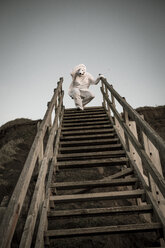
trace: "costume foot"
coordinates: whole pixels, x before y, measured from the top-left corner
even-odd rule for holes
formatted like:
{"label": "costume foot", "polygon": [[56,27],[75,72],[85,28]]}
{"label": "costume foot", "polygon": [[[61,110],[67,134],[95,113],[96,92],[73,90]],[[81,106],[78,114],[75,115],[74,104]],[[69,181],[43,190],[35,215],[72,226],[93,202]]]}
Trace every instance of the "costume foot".
{"label": "costume foot", "polygon": [[85,109],[78,107],[77,110],[82,111]]}

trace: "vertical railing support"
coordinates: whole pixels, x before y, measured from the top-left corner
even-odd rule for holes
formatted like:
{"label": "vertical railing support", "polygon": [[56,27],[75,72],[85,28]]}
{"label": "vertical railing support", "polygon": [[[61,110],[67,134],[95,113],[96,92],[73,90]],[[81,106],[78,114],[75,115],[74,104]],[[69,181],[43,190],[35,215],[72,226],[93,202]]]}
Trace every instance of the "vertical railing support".
{"label": "vertical railing support", "polygon": [[[35,189],[31,203],[30,211],[27,217],[25,226],[28,228],[24,228],[25,234],[28,232],[29,241],[25,237],[26,235],[22,235],[23,244],[21,247],[25,248],[26,247],[30,247],[32,237],[35,224],[35,220],[39,212],[40,207],[43,201],[44,194],[45,190],[45,177],[48,163],[51,156],[51,147],[50,142],[47,143],[45,152],[43,155],[43,141],[48,127],[50,127],[50,118],[55,105],[56,98],[58,97],[58,91],[62,86],[63,80],[61,77],[60,80],[56,91],[55,91],[46,111],[44,118],[40,125],[38,126],[38,130],[35,138],[21,173],[17,183],[3,217],[0,228],[0,247],[3,248],[10,247],[12,238],[15,231],[16,227],[22,208],[28,189],[30,182],[34,172],[35,166],[37,161],[39,161],[40,167],[36,184]],[[51,138],[53,141],[53,135],[50,131],[49,139]],[[31,224],[33,228],[30,228]]]}
{"label": "vertical railing support", "polygon": [[[103,77],[101,91],[103,95],[103,99],[107,102],[103,104],[109,106],[114,115],[115,124],[114,127],[120,138],[127,155],[129,159],[131,165],[135,170],[142,183],[143,186],[146,191],[147,202],[152,203],[154,209],[154,213],[162,224],[164,236],[165,239],[165,180],[162,171],[162,167],[158,155],[160,154],[162,160],[165,160],[165,142],[142,118],[126,101],[124,98],[119,95],[107,81]],[[123,109],[123,119],[117,110],[115,104],[116,99]],[[144,141],[144,145],[138,140],[142,138],[137,134],[137,129],[138,127],[138,132],[143,133]],[[108,89],[111,95],[111,99],[109,99],[108,95],[105,93],[104,88]],[[144,133],[147,137],[147,139],[144,137]],[[158,151],[154,152],[156,148]],[[143,173],[147,171],[147,174]],[[150,144],[151,141],[152,147]]]}

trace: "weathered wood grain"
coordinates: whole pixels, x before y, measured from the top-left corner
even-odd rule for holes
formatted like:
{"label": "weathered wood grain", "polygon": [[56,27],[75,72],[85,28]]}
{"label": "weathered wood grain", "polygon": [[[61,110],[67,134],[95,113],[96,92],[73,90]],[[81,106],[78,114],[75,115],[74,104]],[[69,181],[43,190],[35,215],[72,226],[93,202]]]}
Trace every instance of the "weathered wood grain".
{"label": "weathered wood grain", "polygon": [[73,161],[62,161],[57,163],[58,167],[62,169],[73,168],[84,168],[93,167],[108,166],[125,165],[128,160],[128,159],[124,157],[122,157],[117,158],[113,158],[97,159],[98,160],[93,159],[86,161],[87,160]]}
{"label": "weathered wood grain", "polygon": [[[165,198],[165,180],[158,171],[153,163],[144,150],[142,146],[139,142],[134,136],[128,127],[123,121],[117,111],[113,106],[109,99],[106,99],[114,114],[118,120],[120,124],[121,125],[128,136],[131,142],[135,148],[141,159],[142,159],[143,165],[149,172],[153,178],[162,194]],[[105,98],[106,96],[104,92],[103,92],[102,92]]]}
{"label": "weathered wood grain", "polygon": [[91,187],[104,187],[115,186],[132,185],[139,181],[138,180],[137,178],[126,178],[124,179],[117,179],[109,180],[105,180],[99,181],[101,180],[86,181],[70,182],[52,183],[51,187],[54,188],[64,190],[69,189],[73,189]]}
{"label": "weathered wood grain", "polygon": [[54,238],[65,237],[71,237],[91,235],[111,234],[117,233],[121,233],[140,232],[151,231],[156,230],[160,230],[161,228],[161,224],[159,223],[145,223],[143,224],[135,224],[125,225],[107,226],[96,227],[82,228],[69,229],[55,230],[50,230],[46,232],[45,231],[45,236],[54,237]]}
{"label": "weathered wood grain", "polygon": [[[131,119],[135,121],[140,128],[146,135],[151,141],[159,151],[161,155],[164,159],[165,161],[165,142],[155,131],[147,122],[143,120],[139,114],[123,99],[113,88],[106,80],[107,79],[103,79],[103,82],[109,90],[118,101],[128,113],[128,114],[131,118]],[[106,97],[107,99],[107,96]]]}
{"label": "weathered wood grain", "polygon": [[145,192],[144,190],[131,190],[129,191],[123,191],[107,192],[83,194],[69,195],[62,195],[50,196],[50,201],[55,201],[56,204],[61,203],[71,202],[90,201],[107,200],[122,199],[137,198],[142,196]]}
{"label": "weathered wood grain", "polygon": [[51,211],[47,213],[49,218],[54,217],[58,218],[59,217],[77,217],[99,216],[97,215],[105,216],[103,215],[126,214],[143,213],[147,213],[152,212],[152,205],[151,204],[140,206],[135,205],[129,206],[110,207],[104,208],[98,208],[82,209],[64,210]]}

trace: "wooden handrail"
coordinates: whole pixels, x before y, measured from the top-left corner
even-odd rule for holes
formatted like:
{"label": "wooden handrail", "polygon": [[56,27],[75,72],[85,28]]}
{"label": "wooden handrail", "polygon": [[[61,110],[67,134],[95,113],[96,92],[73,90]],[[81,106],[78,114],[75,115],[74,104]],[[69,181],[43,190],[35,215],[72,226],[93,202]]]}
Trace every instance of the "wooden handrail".
{"label": "wooden handrail", "polygon": [[30,206],[23,233],[21,238],[20,247],[30,247],[30,246],[32,239],[32,235],[34,231],[36,220],[38,213],[40,207],[43,202],[42,199],[42,194],[44,194],[45,190],[45,179],[49,163],[52,158],[53,154],[51,154],[53,146],[53,143],[57,129],[58,129],[58,121],[59,115],[62,109],[63,94],[62,93],[61,98],[57,110],[53,126],[52,127],[49,137],[46,149],[44,158],[41,164],[41,166],[36,184]]}
{"label": "wooden handrail", "polygon": [[[44,202],[41,209],[40,219],[39,221],[37,233],[36,237],[35,248],[39,248],[44,246],[44,237],[45,225],[47,217],[47,211],[49,207],[49,205],[50,189],[52,178],[53,173],[57,170],[57,166],[56,166],[58,150],[59,146],[59,142],[61,131],[62,126],[60,124],[57,133],[55,144],[54,146],[55,148],[52,160],[50,166],[50,168],[48,173],[48,177],[46,185],[45,196]],[[62,122],[64,111],[64,106],[61,113],[60,122]]]}
{"label": "wooden handrail", "polygon": [[151,127],[147,122],[143,120],[139,114],[121,97],[107,81],[107,80],[103,78],[102,81],[102,82],[108,89],[117,100],[123,107],[128,113],[132,120],[134,120],[136,123],[146,135],[151,141],[159,151],[160,154],[164,161],[165,161],[165,142]]}
{"label": "wooden handrail", "polygon": [[101,88],[102,95],[103,93],[104,98],[107,102],[107,103],[113,112],[115,116],[119,122],[122,127],[124,131],[128,136],[131,141],[137,152],[141,158],[147,170],[149,171],[156,183],[161,192],[164,196],[165,198],[165,181],[152,162],[143,149],[142,145],[139,142],[134,136],[128,127],[122,119],[115,108],[112,103],[107,97]]}
{"label": "wooden handrail", "polygon": [[[125,99],[120,96],[113,88],[113,86],[108,83],[106,79],[102,79],[102,85],[101,90],[103,97],[103,105],[106,110],[108,114],[109,118],[113,124],[118,136],[129,159],[129,164],[133,167],[141,181],[146,193],[147,201],[152,204],[156,216],[162,224],[163,230],[165,236],[165,216],[164,212],[165,208],[164,202],[165,192],[165,180],[163,176],[159,155],[159,153],[165,162],[165,142],[135,110],[127,103]],[[117,110],[115,104],[115,98],[119,103],[123,107],[124,117],[122,117]],[[139,142],[136,128],[136,124],[138,125],[140,132],[145,139],[143,139],[144,145]],[[109,90],[111,94],[111,100],[110,100],[106,90]],[[113,112],[114,118],[111,117],[111,111]],[[143,174],[145,169],[147,176]],[[155,153],[156,159],[155,159],[154,155]],[[152,152],[154,152],[153,157]]]}
{"label": "wooden handrail", "polygon": [[23,233],[21,238],[20,247],[30,247],[30,246],[32,239],[35,225],[39,209],[39,206],[40,208],[43,201],[42,200],[42,195],[45,191],[45,179],[47,171],[50,158],[52,159],[53,154],[51,154],[53,146],[53,143],[57,129],[58,129],[58,120],[62,107],[63,95],[65,94],[62,94],[56,114],[53,126],[50,133],[47,146],[46,149],[44,158],[41,164],[41,166],[36,184],[30,206]]}
{"label": "wooden handrail", "polygon": [[149,187],[143,177],[136,163],[132,157],[129,151],[127,151],[127,147],[122,138],[120,135],[120,134],[116,127],[115,129],[117,134],[120,139],[122,145],[126,152],[127,156],[129,159],[131,167],[135,170],[141,183],[142,183],[144,189],[145,189],[147,200],[153,206],[154,212],[159,220],[161,221],[163,228],[163,233],[165,237],[165,219],[164,214],[160,211],[158,203],[157,203],[152,194],[149,188]]}
{"label": "wooden handrail", "polygon": [[60,78],[57,88],[55,90],[52,98],[48,105],[48,108],[46,112],[43,120],[40,125],[37,133],[29,153],[17,183],[9,202],[8,206],[3,217],[0,228],[0,247],[3,248],[10,247],[10,245],[18,220],[23,204],[29,185],[35,166],[37,159],[40,155],[40,150],[42,149],[43,145],[43,140],[47,129],[50,125],[50,121],[52,113],[53,110],[56,104],[57,98],[61,93],[62,89],[63,78]]}

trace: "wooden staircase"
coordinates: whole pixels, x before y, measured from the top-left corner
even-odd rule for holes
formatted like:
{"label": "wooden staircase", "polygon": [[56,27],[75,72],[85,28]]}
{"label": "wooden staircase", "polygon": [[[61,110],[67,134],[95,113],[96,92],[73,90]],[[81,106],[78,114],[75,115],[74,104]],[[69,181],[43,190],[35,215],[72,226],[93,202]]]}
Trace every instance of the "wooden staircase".
{"label": "wooden staircase", "polygon": [[[113,234],[123,234],[127,235],[133,232],[136,240],[141,239],[141,235],[145,232],[149,233],[148,239],[153,244],[159,246],[158,238],[162,235],[162,226],[160,222],[152,219],[152,215],[153,209],[151,204],[147,204],[145,192],[140,182],[138,177],[130,165],[129,160],[124,150],[104,108],[102,107],[91,107],[81,111],[74,109],[66,109],[64,113],[60,138],[59,148],[54,178],[51,184],[50,208],[47,214],[48,220],[48,227],[44,234],[45,238],[45,246],[56,247],[73,247],[67,242],[75,242],[78,248],[78,242],[83,241],[77,237],[85,236],[92,238],[99,235],[104,235],[108,234],[109,239]],[[68,237],[76,239],[76,241],[68,241]],[[141,241],[141,247],[145,247],[145,242]]]}
{"label": "wooden staircase", "polygon": [[[103,107],[87,107],[83,112],[75,109],[64,109],[63,103],[64,91],[62,90],[63,78],[60,78],[44,116],[42,122],[38,124],[38,130],[17,183],[10,199],[5,205],[0,205],[0,248],[7,248],[11,247],[30,248],[52,247],[61,248],[94,248],[114,248],[119,247],[123,248],[144,247],[165,247],[165,181],[162,168],[165,160],[165,142],[126,101],[103,77],[100,90],[103,96]],[[116,107],[116,101],[124,111],[121,116]]]}

